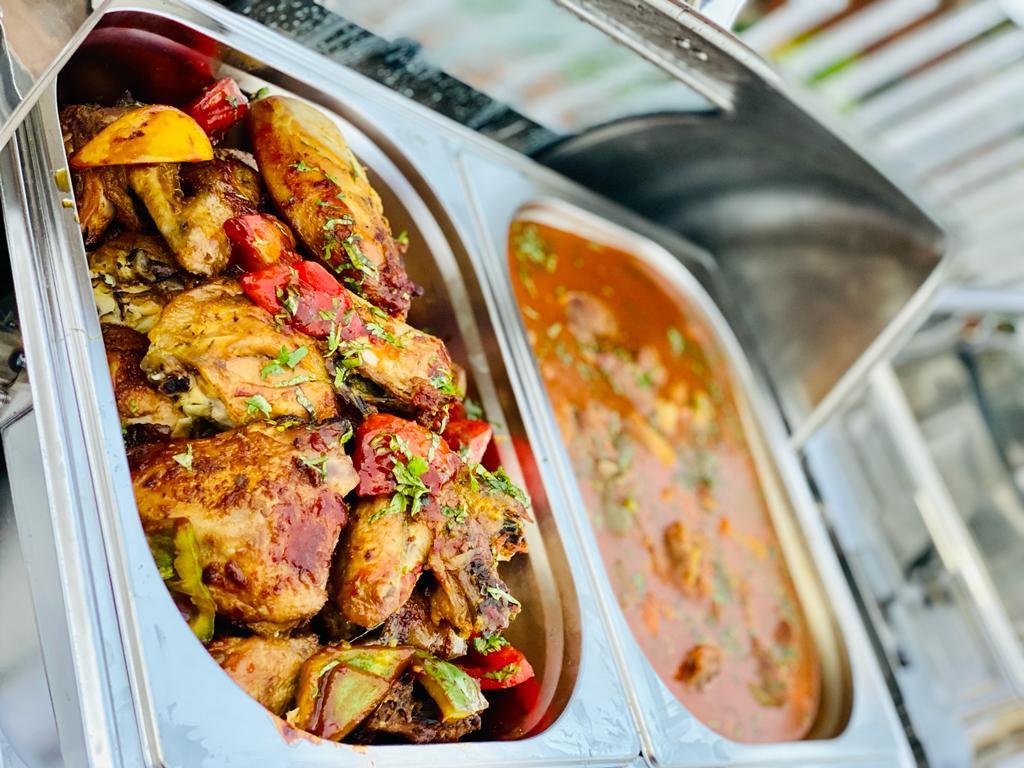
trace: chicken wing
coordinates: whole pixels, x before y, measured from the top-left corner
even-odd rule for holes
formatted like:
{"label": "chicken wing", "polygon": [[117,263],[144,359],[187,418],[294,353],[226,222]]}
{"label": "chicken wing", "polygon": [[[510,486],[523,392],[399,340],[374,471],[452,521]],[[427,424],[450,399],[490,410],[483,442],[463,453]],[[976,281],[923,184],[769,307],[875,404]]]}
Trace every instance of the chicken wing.
{"label": "chicken wing", "polygon": [[283,715],[293,700],[300,670],[303,663],[320,648],[317,637],[310,635],[290,638],[228,637],[217,640],[210,644],[207,649],[211,655],[239,687],[270,711],[279,716]]}
{"label": "chicken wing", "polygon": [[445,622],[438,624],[431,620],[429,600],[418,592],[414,592],[401,608],[389,617],[382,626],[379,642],[388,645],[411,645],[441,658],[452,659],[464,656],[468,650],[468,644],[465,638],[461,637]]}
{"label": "chicken wing", "polygon": [[348,513],[343,497],[357,485],[357,477],[350,458],[344,453],[343,439],[349,428],[348,422],[338,421],[310,427],[257,424],[195,441],[176,440],[138,455],[133,467],[133,484],[142,525],[147,531],[159,529],[174,517],[190,520],[196,537],[204,579],[221,615],[249,626],[253,631],[266,636],[286,632],[317,614],[327,600],[327,582],[331,560]]}
{"label": "chicken wing", "polygon": [[337,604],[348,620],[363,627],[376,627],[401,608],[410,597],[422,571],[431,545],[431,530],[421,521],[415,520],[404,514],[386,514],[389,496],[379,496],[360,501],[353,511],[354,519],[349,528],[344,546],[336,566]]}
{"label": "chicken wing", "polygon": [[[116,220],[123,228],[137,231],[142,226],[139,213],[129,192],[125,166],[111,166],[102,168],[75,170],[72,174],[81,230],[86,244],[91,245],[99,241],[111,223]],[[92,105],[68,105],[61,110],[60,116],[65,152],[69,156],[85,144],[104,128],[130,109],[126,107],[115,107],[105,108]]]}
{"label": "chicken wing", "polygon": [[162,436],[166,438],[186,435],[191,425],[191,419],[187,418],[169,397],[157,391],[145,377],[139,365],[150,344],[145,336],[125,326],[103,325],[102,330],[106,353],[119,416],[127,435],[137,441],[136,431],[145,432],[147,443],[151,437]]}
{"label": "chicken wing", "polygon": [[337,415],[334,393],[324,361],[312,339],[285,326],[277,327],[273,317],[250,301],[235,280],[220,278],[179,294],[166,305],[160,318],[149,334],[150,348],[142,362],[142,367],[164,392],[175,395],[187,416],[205,418],[227,428],[258,420],[284,417],[320,421]]}
{"label": "chicken wing", "polygon": [[142,201],[160,232],[183,268],[196,275],[209,276],[220,274],[228,265],[231,253],[230,244],[223,229],[224,222],[230,218],[255,212],[260,200],[260,184],[257,172],[230,150],[217,150],[213,161],[193,164],[164,164],[131,166],[127,172],[131,188]]}
{"label": "chicken wing", "polygon": [[442,493],[441,508],[444,512],[445,523],[435,522],[435,534],[427,565],[437,584],[431,595],[431,617],[434,624],[448,623],[464,637],[477,633],[487,636],[503,631],[520,611],[520,604],[508,591],[497,571],[497,562],[527,549],[521,525],[529,517],[521,491],[510,484],[504,476],[464,467],[456,478]]}
{"label": "chicken wing", "polygon": [[405,318],[416,287],[407,276],[398,244],[393,237],[379,197],[335,124],[322,112],[297,99],[273,96],[249,103],[249,126],[254,152],[271,198],[311,253],[342,276],[346,284],[362,297],[396,317]]}
{"label": "chicken wing", "polygon": [[150,234],[134,232],[124,232],[108,239],[98,248],[89,254],[89,266],[95,300],[101,323],[124,325],[141,333],[147,333],[157,321],[163,308],[171,297],[191,286],[191,280],[183,274],[161,238]]}

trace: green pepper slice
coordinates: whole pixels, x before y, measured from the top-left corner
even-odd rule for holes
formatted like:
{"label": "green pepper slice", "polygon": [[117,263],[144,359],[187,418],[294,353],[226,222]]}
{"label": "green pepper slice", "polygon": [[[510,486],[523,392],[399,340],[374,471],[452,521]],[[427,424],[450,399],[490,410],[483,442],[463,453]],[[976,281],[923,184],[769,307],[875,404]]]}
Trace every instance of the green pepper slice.
{"label": "green pepper slice", "polygon": [[437,704],[441,712],[444,723],[460,720],[482,711],[488,707],[488,702],[482,693],[478,681],[457,666],[423,652],[416,652],[417,660],[414,670],[419,681]]}
{"label": "green pepper slice", "polygon": [[147,540],[161,576],[171,592],[186,597],[192,606],[188,622],[190,627],[204,645],[213,639],[216,605],[203,580],[198,545],[192,524],[185,518],[173,518],[166,527],[147,534]]}

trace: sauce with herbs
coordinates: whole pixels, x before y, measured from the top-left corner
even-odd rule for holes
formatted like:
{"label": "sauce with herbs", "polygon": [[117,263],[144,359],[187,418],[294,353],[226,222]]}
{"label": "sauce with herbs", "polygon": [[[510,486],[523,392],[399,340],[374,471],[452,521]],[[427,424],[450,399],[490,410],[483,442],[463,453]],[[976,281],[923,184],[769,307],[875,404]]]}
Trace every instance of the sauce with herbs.
{"label": "sauce with herbs", "polygon": [[517,220],[510,232],[510,269],[519,306],[620,606],[645,654],[665,684],[690,711],[719,734],[741,742],[778,742],[804,738],[815,718],[819,701],[820,665],[773,526],[730,388],[727,364],[716,349],[712,332],[652,268],[629,254],[538,223]]}

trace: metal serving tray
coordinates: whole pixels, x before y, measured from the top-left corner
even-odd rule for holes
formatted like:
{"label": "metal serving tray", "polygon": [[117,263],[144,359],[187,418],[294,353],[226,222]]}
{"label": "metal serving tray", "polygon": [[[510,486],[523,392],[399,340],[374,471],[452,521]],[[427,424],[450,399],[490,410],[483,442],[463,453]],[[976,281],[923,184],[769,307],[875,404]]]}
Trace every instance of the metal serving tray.
{"label": "metal serving tray", "polygon": [[607,576],[589,518],[577,491],[572,494],[574,520],[613,631],[647,759],[653,765],[680,766],[856,764],[889,768],[909,763],[910,753],[853,600],[793,449],[788,443],[781,418],[750,369],[735,337],[711,298],[718,280],[713,259],[696,247],[579,188],[552,173],[541,173],[524,162],[466,151],[460,155],[463,176],[477,205],[476,213],[487,239],[484,273],[500,314],[497,322],[506,329],[526,397],[544,410],[543,441],[559,446],[557,466],[566,484],[575,488],[571,468],[521,321],[510,281],[507,257],[509,223],[524,214],[630,251],[652,263],[690,299],[712,329],[732,367],[737,399],[746,403],[745,426],[772,511],[773,519],[824,667],[822,709],[808,741],[766,745],[742,745],[719,736],[689,713],[661,682],[645,658],[623,616]]}
{"label": "metal serving tray", "polygon": [[[409,128],[415,115],[371,115],[362,105],[382,98],[382,90],[211,4],[159,2],[122,3],[100,21],[185,39],[207,53],[214,40],[226,44],[214,57],[217,74],[235,74],[245,89],[291,90],[336,114],[352,150],[367,164],[394,227],[408,230],[413,245],[408,256],[411,277],[427,289],[411,318],[448,340],[454,358],[466,363],[472,384],[490,419],[504,426],[496,441],[503,464],[523,478],[534,500],[536,523],[528,532],[531,554],[509,564],[502,574],[526,607],[509,635],[533,660],[541,685],[541,703],[526,721],[509,724],[504,741],[433,745],[363,747],[322,742],[289,729],[233,685],[181,622],[155,568],[138,521],[81,239],[68,191],[55,181],[66,167],[57,113],[56,88],[48,89],[4,153],[0,171],[13,274],[23,325],[50,514],[15,504],[19,537],[35,545],[26,559],[63,755],[67,765],[255,766],[260,765],[615,765],[633,762],[640,750],[598,603],[577,544],[557,475],[544,466],[545,452],[524,439],[537,417],[514,393],[500,350],[506,345],[490,321],[488,301],[477,285],[466,240],[432,189],[428,136],[395,136],[393,125]],[[24,476],[11,472],[14,499],[30,494]],[[230,66],[229,61],[258,72],[258,78]]]}

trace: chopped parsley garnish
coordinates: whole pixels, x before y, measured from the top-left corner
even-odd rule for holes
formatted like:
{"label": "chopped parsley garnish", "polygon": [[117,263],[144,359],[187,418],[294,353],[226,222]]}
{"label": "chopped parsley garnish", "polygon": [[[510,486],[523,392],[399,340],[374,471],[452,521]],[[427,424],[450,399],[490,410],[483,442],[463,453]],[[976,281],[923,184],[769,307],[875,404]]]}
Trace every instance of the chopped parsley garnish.
{"label": "chopped parsley garnish", "polygon": [[401,337],[396,337],[390,332],[378,323],[372,322],[364,324],[366,329],[372,336],[398,348],[405,348],[405,344],[401,341]]}
{"label": "chopped parsley garnish", "polygon": [[488,637],[475,637],[472,641],[474,649],[481,654],[487,654],[508,646],[508,642],[502,635],[492,635]]}
{"label": "chopped parsley garnish", "polygon": [[269,93],[269,87],[265,86],[258,89],[252,96],[252,100],[257,100],[266,97]]}
{"label": "chopped parsley garnish", "polygon": [[442,506],[442,512],[447,517],[446,526],[447,530],[451,531],[454,527],[465,522],[468,512],[463,504],[457,507]]}
{"label": "chopped parsley garnish", "polygon": [[481,677],[488,679],[492,679],[498,681],[504,681],[518,674],[520,667],[519,662],[512,662],[500,668],[484,673]]}
{"label": "chopped parsley garnish", "polygon": [[301,159],[297,161],[290,164],[289,167],[297,170],[301,172],[311,172],[321,170],[316,166],[312,166],[306,163],[304,160]]}
{"label": "chopped parsley garnish", "polygon": [[667,336],[672,352],[675,357],[682,357],[686,348],[686,340],[682,333],[676,327],[669,327],[666,332]]}
{"label": "chopped parsley garnish", "polygon": [[520,602],[505,590],[494,586],[487,586],[484,591],[493,599],[497,601],[504,601],[517,606],[521,606]]}
{"label": "chopped parsley garnish", "polygon": [[541,236],[538,227],[532,224],[524,224],[519,227],[513,238],[513,244],[516,250],[517,258],[521,263],[528,263],[542,267],[549,273],[554,272],[557,266],[558,258]]}
{"label": "chopped parsley garnish", "polygon": [[299,457],[302,464],[318,473],[322,479],[326,481],[327,477],[327,463],[329,457],[325,454],[321,454],[318,458],[312,459],[304,457]]}
{"label": "chopped parsley garnish", "polygon": [[346,430],[339,439],[339,446],[342,447],[349,441],[351,440],[354,434],[353,427],[352,429],[351,423]]}
{"label": "chopped parsley garnish", "polygon": [[265,379],[272,375],[284,373],[284,366],[294,369],[308,353],[308,348],[304,345],[290,351],[284,346],[281,347],[276,358],[266,365],[261,370],[261,379]]}
{"label": "chopped parsley garnish", "polygon": [[430,377],[429,382],[433,386],[442,394],[449,395],[458,395],[459,393],[450,371],[442,371]]}
{"label": "chopped parsley garnish", "polygon": [[192,444],[188,442],[186,452],[173,455],[172,459],[188,471],[193,471],[193,453]]}
{"label": "chopped parsley garnish", "polygon": [[409,244],[409,238],[407,230],[402,230],[395,239],[398,244],[405,246]]}
{"label": "chopped parsley garnish", "polygon": [[491,489],[507,494],[527,507],[530,507],[531,503],[529,496],[510,479],[503,467],[499,467],[495,472],[491,473],[478,463],[472,466],[473,475],[478,477]]}
{"label": "chopped parsley garnish", "polygon": [[271,412],[271,407],[268,401],[262,395],[256,394],[246,400],[245,404],[247,411],[250,415],[255,415],[262,412],[265,416],[269,416]]}

